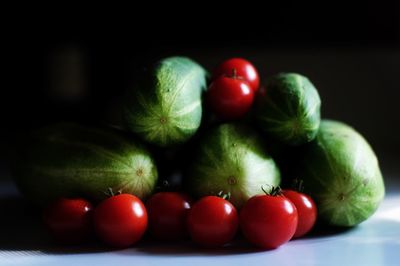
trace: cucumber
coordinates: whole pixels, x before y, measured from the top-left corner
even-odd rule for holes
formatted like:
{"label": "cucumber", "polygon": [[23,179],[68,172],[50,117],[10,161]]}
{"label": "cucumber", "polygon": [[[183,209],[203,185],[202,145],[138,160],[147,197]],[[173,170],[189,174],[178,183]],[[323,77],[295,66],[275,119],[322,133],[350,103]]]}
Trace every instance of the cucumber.
{"label": "cucumber", "polygon": [[305,151],[298,174],[299,178],[303,179],[305,192],[311,195],[316,202],[320,219],[330,225],[347,227],[356,225],[369,218],[376,210],[383,199],[385,191],[384,184],[377,158],[372,149],[365,139],[357,132],[352,128],[345,124],[340,122],[328,120],[324,120],[321,124],[320,129],[315,141],[310,144]]}
{"label": "cucumber", "polygon": [[230,200],[235,206],[239,208],[251,197],[257,194],[263,193],[262,187],[275,186],[279,185],[280,179],[280,172],[274,161],[264,148],[264,143],[261,137],[253,130],[247,126],[236,124],[222,124],[212,129],[203,136],[194,152],[192,163],[184,180],[189,190],[195,197],[199,197],[209,195],[216,195],[221,191],[225,194],[230,194]]}
{"label": "cucumber", "polygon": [[166,147],[186,142],[190,137],[194,135],[200,126],[202,115],[202,93],[206,87],[206,72],[200,65],[188,58],[182,57],[170,57],[160,61],[150,70],[143,74],[142,78],[135,87],[128,91],[127,95],[127,99],[124,106],[124,120],[127,128],[138,135],[146,141],[157,146]]}
{"label": "cucumber", "polygon": [[300,145],[312,141],[317,134],[320,123],[320,111],[321,101],[318,92],[312,83],[305,77],[299,74],[293,73],[283,73],[271,78],[267,83],[265,92],[258,96],[256,117],[258,126],[272,137],[288,145]]}
{"label": "cucumber", "polygon": [[107,197],[107,193],[111,188],[114,193],[120,192],[133,194],[144,199],[152,193],[156,183],[158,174],[152,157],[148,150],[137,140],[132,139],[123,133],[113,129],[89,127],[70,123],[62,123],[36,130],[18,152],[13,165],[13,173],[18,186],[23,194],[32,202],[39,205],[44,205],[55,199],[62,197],[82,197],[95,202],[99,201]]}

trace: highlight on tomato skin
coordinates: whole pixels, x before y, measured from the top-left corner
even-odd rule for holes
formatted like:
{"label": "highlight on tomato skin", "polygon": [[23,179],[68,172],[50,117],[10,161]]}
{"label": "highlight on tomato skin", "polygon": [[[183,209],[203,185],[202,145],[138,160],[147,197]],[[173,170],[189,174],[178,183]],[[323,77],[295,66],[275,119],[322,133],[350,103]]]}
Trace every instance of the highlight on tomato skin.
{"label": "highlight on tomato skin", "polygon": [[298,216],[296,206],[288,199],[281,195],[274,196],[270,195],[256,195],[249,199],[240,211],[240,227],[243,234],[248,241],[254,245],[264,250],[274,249],[288,242],[294,236],[298,222]]}
{"label": "highlight on tomato skin", "polygon": [[97,235],[102,241],[111,246],[118,248],[123,248],[131,246],[140,240],[146,231],[148,223],[148,215],[145,206],[139,198],[130,194],[121,194],[109,197],[100,203],[95,210],[94,215],[94,221],[95,231]]}
{"label": "highlight on tomato skin", "polygon": [[59,242],[65,244],[78,244],[89,240],[93,235],[93,226],[92,221],[93,207],[91,203],[84,199],[80,198],[60,198],[46,207],[43,212],[43,220],[46,227],[53,237]]}
{"label": "highlight on tomato skin", "polygon": [[189,210],[190,210],[192,201],[186,194],[177,192],[159,192],[150,197],[150,198],[146,203],[146,207],[148,214],[149,223],[148,230],[151,235],[158,239],[165,240],[177,240],[186,238],[188,234],[186,226],[186,221]]}
{"label": "highlight on tomato skin", "polygon": [[194,203],[194,204],[189,212],[187,220],[187,225],[190,236],[193,241],[201,246],[210,248],[215,247],[221,247],[233,240],[237,232],[239,224],[238,214],[236,208],[228,201],[220,197],[214,196],[206,196]]}
{"label": "highlight on tomato skin", "polygon": [[293,190],[283,190],[283,195],[289,199],[296,207],[298,214],[298,223],[296,231],[293,238],[298,238],[303,236],[310,232],[314,226],[317,219],[317,208],[315,203],[310,196],[300,192]]}
{"label": "highlight on tomato skin", "polygon": [[228,76],[232,74],[232,70],[235,69],[238,77],[243,80],[247,81],[254,93],[259,89],[260,83],[259,73],[253,64],[249,61],[245,59],[241,58],[231,58],[224,61],[219,65],[215,68],[212,74],[212,80],[216,80],[219,76]]}
{"label": "highlight on tomato skin", "polygon": [[221,76],[214,80],[210,85],[207,92],[207,99],[208,103],[215,114],[220,118],[224,120],[232,120],[239,119],[245,116],[246,113],[249,112],[254,100],[254,92],[247,81],[241,79],[237,77],[235,73],[230,76]]}

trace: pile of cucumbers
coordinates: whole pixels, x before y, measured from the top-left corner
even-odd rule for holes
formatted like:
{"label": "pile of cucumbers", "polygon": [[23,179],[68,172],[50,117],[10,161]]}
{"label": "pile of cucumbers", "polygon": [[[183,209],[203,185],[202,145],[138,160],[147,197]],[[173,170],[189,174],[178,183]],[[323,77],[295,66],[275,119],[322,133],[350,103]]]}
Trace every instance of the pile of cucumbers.
{"label": "pile of cucumbers", "polygon": [[207,100],[209,73],[200,65],[191,59],[183,57],[169,57],[161,60],[144,72],[134,86],[127,91],[123,106],[124,125],[122,129],[103,126],[96,127],[69,123],[61,123],[36,130],[32,133],[19,151],[13,169],[16,182],[22,193],[33,203],[43,207],[59,197],[82,197],[97,203],[105,198],[109,190],[132,194],[146,201],[170,176],[178,171],[177,183],[170,188],[183,190],[195,198],[207,195],[216,195],[222,191],[230,195],[230,202],[239,210],[250,197],[263,193],[263,186],[277,186],[290,183],[292,179],[302,180],[305,192],[315,200],[318,208],[318,219],[330,225],[339,226],[354,226],[369,218],[377,209],[384,196],[384,184],[377,158],[367,141],[351,127],[341,122],[320,119],[321,101],[317,90],[307,77],[294,73],[282,73],[266,79],[265,87],[256,93],[250,110],[240,119],[222,119],[215,115]]}

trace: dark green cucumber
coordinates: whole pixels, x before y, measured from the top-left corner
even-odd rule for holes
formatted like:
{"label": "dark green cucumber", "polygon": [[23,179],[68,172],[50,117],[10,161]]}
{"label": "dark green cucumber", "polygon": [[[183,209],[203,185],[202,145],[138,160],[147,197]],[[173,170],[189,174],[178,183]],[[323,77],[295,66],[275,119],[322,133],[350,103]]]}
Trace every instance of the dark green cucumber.
{"label": "dark green cucumber", "polygon": [[108,191],[112,189],[114,193],[120,192],[133,194],[143,199],[152,193],[157,180],[157,169],[149,152],[143,145],[120,132],[112,129],[95,128],[66,123],[47,127],[36,131],[23,147],[19,150],[13,167],[15,179],[22,193],[34,203],[43,204],[60,197],[83,197],[89,200],[98,201],[105,198]]}
{"label": "dark green cucumber", "polygon": [[312,83],[305,77],[301,75],[293,73],[283,73],[271,78],[267,84],[265,93],[260,95],[257,104],[257,122],[260,128],[276,139],[288,145],[300,145],[312,141],[315,137],[318,131],[320,122],[320,109],[321,103],[319,95]]}

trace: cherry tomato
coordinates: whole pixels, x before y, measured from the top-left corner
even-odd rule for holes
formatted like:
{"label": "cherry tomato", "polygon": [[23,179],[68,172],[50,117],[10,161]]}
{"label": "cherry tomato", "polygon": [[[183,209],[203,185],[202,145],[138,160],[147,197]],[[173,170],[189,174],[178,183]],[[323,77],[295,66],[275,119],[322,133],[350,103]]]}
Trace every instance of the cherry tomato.
{"label": "cherry tomato", "polygon": [[71,244],[76,244],[88,239],[89,239],[93,232],[92,221],[92,207],[91,203],[83,199],[78,198],[74,199],[60,198],[48,206],[44,211],[44,216],[43,214],[44,221],[51,234],[60,242]]}
{"label": "cherry tomato", "polygon": [[236,69],[237,75],[249,83],[250,86],[253,90],[255,92],[258,90],[260,83],[259,75],[255,67],[248,61],[244,59],[240,58],[232,58],[225,61],[218,66],[214,71],[212,80],[214,80],[221,76],[226,75],[231,75],[233,69]]}
{"label": "cherry tomato", "polygon": [[274,249],[287,242],[292,238],[296,230],[298,221],[298,217],[296,208],[292,202],[284,196],[256,195],[249,199],[242,208],[240,214],[240,223],[241,229],[245,237],[253,244],[263,249]]}
{"label": "cherry tomato", "polygon": [[207,95],[210,106],[216,115],[221,118],[229,120],[233,119],[237,119],[243,117],[250,109],[253,102],[254,96],[254,92],[248,83],[234,75],[230,76],[221,76],[212,82],[208,90]]}
{"label": "cherry tomato", "polygon": [[317,208],[313,200],[308,195],[292,190],[284,190],[283,195],[289,199],[296,207],[298,214],[298,223],[296,231],[293,237],[297,238],[302,236],[308,233],[313,227],[316,221],[317,217]]}
{"label": "cherry tomato", "polygon": [[190,199],[184,194],[176,192],[160,192],[155,194],[147,201],[146,205],[149,221],[149,232],[155,237],[159,239],[168,240],[181,239],[187,236],[186,223],[187,214],[190,208]]}
{"label": "cherry tomato", "polygon": [[103,240],[106,243],[112,246],[121,248],[130,246],[140,240],[146,230],[148,221],[147,213],[145,207],[140,199],[135,196],[128,194],[122,194],[113,196],[101,202],[94,211],[94,220],[95,230],[99,238]]}
{"label": "cherry tomato", "polygon": [[202,198],[194,204],[189,212],[187,221],[189,233],[193,241],[205,247],[216,247],[225,245],[233,239],[238,229],[238,215],[234,206],[228,201],[222,198],[215,196],[207,196]]}

